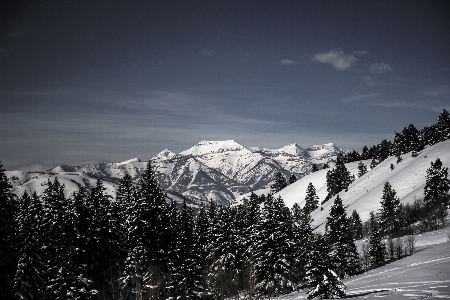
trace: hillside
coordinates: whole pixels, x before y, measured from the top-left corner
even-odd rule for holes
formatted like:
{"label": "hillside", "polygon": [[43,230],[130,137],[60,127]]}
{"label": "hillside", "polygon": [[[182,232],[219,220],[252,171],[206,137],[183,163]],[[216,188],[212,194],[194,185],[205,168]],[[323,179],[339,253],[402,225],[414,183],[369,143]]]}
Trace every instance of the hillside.
{"label": "hillside", "polygon": [[[398,164],[396,164],[396,157],[390,157],[378,165],[360,178],[357,178],[349,187],[347,192],[342,192],[339,194],[349,215],[354,209],[358,212],[363,222],[369,219],[369,212],[378,210],[381,207],[380,202],[384,185],[387,181],[391,183],[402,203],[412,203],[415,199],[419,199],[423,197],[423,190],[425,183],[426,171],[436,159],[439,157],[442,162],[444,167],[450,167],[450,139],[432,146],[427,147],[415,157],[408,153],[402,156],[403,160]],[[315,186],[319,201],[324,200],[327,194],[326,179],[326,174],[328,170],[320,170],[304,177],[279,192],[275,196],[281,196],[289,208],[296,202],[303,208],[307,187],[310,182]],[[323,231],[326,218],[333,203],[332,198],[311,214],[314,219],[314,225],[317,226],[319,231]],[[357,166],[359,162],[346,164],[347,169],[357,177]],[[369,170],[370,161],[362,161],[367,165]],[[391,170],[390,165],[393,164],[395,168]]]}
{"label": "hillside", "polygon": [[[281,172],[287,177],[294,173],[298,178],[305,176],[314,164],[321,165],[325,163],[333,165],[338,154],[345,152],[331,143],[304,149],[296,144],[291,144],[278,149],[270,149],[258,147],[246,147],[233,140],[226,141],[202,141],[190,148],[178,154],[168,149],[162,151],[151,159],[156,170],[160,187],[168,192],[169,197],[177,199],[181,196],[187,197],[196,202],[203,202],[212,200],[220,204],[228,204],[236,197],[252,190],[264,188],[270,185],[276,172]],[[133,158],[119,163],[108,162],[78,166],[59,165],[49,170],[37,172],[15,171],[6,171],[7,175],[14,187],[16,194],[21,195],[25,190],[30,193],[36,190],[39,195],[44,191],[46,182],[57,177],[66,187],[67,196],[81,187],[88,189],[93,187],[98,177],[103,181],[107,192],[114,197],[118,182],[126,173],[130,175],[136,185],[147,163],[137,158]]]}

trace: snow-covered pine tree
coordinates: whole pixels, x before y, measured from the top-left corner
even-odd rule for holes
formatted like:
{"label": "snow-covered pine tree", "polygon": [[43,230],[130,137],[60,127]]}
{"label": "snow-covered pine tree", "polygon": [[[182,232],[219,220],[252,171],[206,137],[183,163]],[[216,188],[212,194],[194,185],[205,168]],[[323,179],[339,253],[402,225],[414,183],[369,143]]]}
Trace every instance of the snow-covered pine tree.
{"label": "snow-covered pine tree", "polygon": [[367,173],[368,171],[367,172],[367,167],[364,163],[360,162],[358,164],[358,172],[357,176],[360,177]]}
{"label": "snow-covered pine tree", "polygon": [[292,281],[293,255],[293,246],[292,217],[289,210],[285,205],[283,200],[279,197],[275,198],[269,194],[266,198],[262,212],[261,220],[257,226],[253,255],[254,267],[253,272],[253,276],[255,284],[255,292],[257,296],[274,297],[293,290],[294,285]]}
{"label": "snow-covered pine tree", "polygon": [[361,239],[363,236],[363,227],[362,222],[359,215],[356,210],[353,210],[352,215],[351,215],[349,220],[350,222],[350,229],[352,233],[353,239],[356,240]]}
{"label": "snow-covered pine tree", "polygon": [[447,214],[447,207],[449,203],[449,199],[450,181],[448,178],[448,168],[444,168],[440,159],[436,158],[435,163],[431,162],[431,167],[427,169],[426,182],[424,189],[424,202],[427,208],[428,213],[432,220],[434,218],[434,224],[429,224],[436,229],[437,225],[437,220],[440,219],[444,227],[445,218]]}
{"label": "snow-covered pine tree", "polygon": [[392,238],[401,235],[401,207],[399,198],[396,195],[396,191],[394,190],[389,182],[386,182],[384,186],[379,217],[379,223],[382,235],[387,235]]}
{"label": "snow-covered pine tree", "polygon": [[292,272],[294,285],[299,286],[303,282],[305,275],[305,268],[304,268],[307,263],[308,256],[310,251],[312,251],[313,237],[314,239],[313,233],[312,222],[313,220],[309,214],[308,210],[300,208],[300,206],[296,203],[292,206],[293,230],[293,267]]}
{"label": "snow-covered pine tree", "polygon": [[239,272],[241,268],[242,259],[240,256],[239,239],[235,225],[233,214],[235,213],[234,208],[228,207],[220,207],[217,212],[216,222],[212,226],[212,237],[209,254],[207,258],[209,267],[208,270],[207,281],[209,289],[218,297],[223,298],[237,295],[239,291]]}
{"label": "snow-covered pine tree", "polygon": [[329,246],[324,237],[319,235],[315,239],[314,245],[308,255],[307,263],[305,267],[306,273],[305,281],[308,287],[309,287],[307,292],[308,296],[307,299],[312,299],[316,298],[321,299],[328,299],[345,297],[346,292],[346,288],[337,274],[334,270],[328,255],[330,251],[328,247]]}
{"label": "snow-covered pine tree", "polygon": [[305,204],[303,208],[306,214],[310,214],[313,211],[318,208],[319,200],[318,196],[316,194],[316,190],[313,184],[310,182],[308,185],[305,198]]}
{"label": "snow-covered pine tree", "polygon": [[372,211],[370,215],[370,223],[371,225],[368,249],[369,265],[372,269],[373,268],[383,265],[385,261],[386,252],[386,248],[384,243],[381,238],[381,234],[380,229],[377,218],[375,216]]}
{"label": "snow-covered pine tree", "polygon": [[350,173],[345,166],[342,155],[341,154],[337,156],[337,161],[335,166],[332,170],[328,171],[326,176],[327,188],[328,193],[324,201],[325,202],[332,198],[332,197],[336,195],[343,190],[347,190],[348,187],[354,180]]}
{"label": "snow-covered pine tree", "polygon": [[274,182],[270,185],[271,191],[272,193],[276,193],[280,191],[286,187],[288,185],[285,177],[281,172],[277,172],[275,175],[275,177]]}
{"label": "snow-covered pine tree", "polygon": [[14,294],[17,299],[25,300],[40,299],[44,281],[42,277],[45,267],[42,261],[42,246],[40,238],[40,231],[42,212],[42,206],[39,198],[35,192],[31,198],[26,191],[18,201],[17,228],[17,237],[19,242],[18,249],[18,255],[19,259],[14,280]]}
{"label": "snow-covered pine tree", "polygon": [[327,218],[325,233],[326,242],[329,244],[329,251],[328,256],[333,269],[342,280],[346,276],[352,275],[356,273],[359,265],[357,249],[350,230],[349,219],[347,218],[345,209],[342,203],[342,200],[338,195],[335,199],[334,203],[330,210],[330,214]]}
{"label": "snow-covered pine tree", "polygon": [[0,273],[0,298],[5,299],[12,299],[13,297],[12,290],[15,270],[17,261],[15,253],[16,251],[15,230],[16,226],[15,220],[16,206],[16,201],[15,196],[12,191],[12,187],[5,173],[5,170],[0,161],[0,270],[2,270]]}
{"label": "snow-covered pine tree", "polygon": [[199,292],[203,290],[201,283],[200,253],[197,239],[194,232],[194,219],[192,209],[187,205],[184,199],[182,208],[178,215],[178,226],[173,233],[175,233],[173,250],[171,252],[171,259],[169,263],[169,268],[168,272],[169,282],[167,283],[168,289],[168,296],[177,299],[185,300],[196,299]]}
{"label": "snow-covered pine tree", "polygon": [[297,179],[295,175],[296,174],[292,174],[289,178],[289,184],[291,184],[297,181]]}
{"label": "snow-covered pine tree", "polygon": [[440,115],[439,114],[437,125],[436,123],[436,127],[439,137],[439,141],[444,141],[448,139],[450,139],[450,115],[448,111],[444,109]]}
{"label": "snow-covered pine tree", "polygon": [[170,236],[170,213],[163,193],[159,186],[154,169],[149,160],[145,169],[139,182],[139,187],[135,196],[133,204],[129,211],[127,222],[127,255],[125,267],[121,280],[122,286],[126,291],[127,295],[135,294],[136,299],[142,299],[146,293],[149,297],[156,298],[161,296],[165,290],[164,283],[170,251],[169,247],[171,242],[167,237]]}

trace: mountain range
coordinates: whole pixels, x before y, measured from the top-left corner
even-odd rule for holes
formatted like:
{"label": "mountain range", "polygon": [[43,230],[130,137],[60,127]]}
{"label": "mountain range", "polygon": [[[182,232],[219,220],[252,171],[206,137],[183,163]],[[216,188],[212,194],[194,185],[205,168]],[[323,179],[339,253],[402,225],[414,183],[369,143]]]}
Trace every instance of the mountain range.
{"label": "mountain range", "polygon": [[[278,149],[270,149],[258,147],[246,147],[233,140],[226,141],[202,141],[190,148],[177,154],[169,149],[165,149],[153,157],[151,161],[156,171],[161,188],[167,191],[169,197],[179,201],[182,197],[186,197],[195,203],[212,200],[219,204],[226,204],[232,202],[236,197],[254,190],[268,188],[273,181],[276,172],[280,172],[288,179],[293,173],[298,179],[310,173],[311,168],[315,163],[320,169],[323,164],[334,165],[337,155],[348,151],[338,148],[332,143],[325,144],[304,149],[296,144],[291,144]],[[127,173],[131,176],[133,183],[137,183],[147,163],[136,158],[117,163],[108,162],[78,166],[59,165],[46,171],[7,171],[6,173],[14,187],[16,194],[21,195],[24,191],[42,193],[48,180],[57,177],[60,182],[65,184],[67,196],[81,187],[88,189],[94,186],[97,178],[102,180],[107,192],[114,197],[119,180]]]}

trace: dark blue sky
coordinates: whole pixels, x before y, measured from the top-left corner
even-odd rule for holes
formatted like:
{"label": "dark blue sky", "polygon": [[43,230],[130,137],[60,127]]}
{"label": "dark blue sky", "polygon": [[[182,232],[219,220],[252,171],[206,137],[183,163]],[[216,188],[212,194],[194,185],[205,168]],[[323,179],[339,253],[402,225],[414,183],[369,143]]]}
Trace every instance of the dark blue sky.
{"label": "dark blue sky", "polygon": [[331,142],[340,147],[358,150],[394,136],[395,132],[412,123],[419,129],[435,122],[443,107],[450,111],[450,13],[445,1],[212,1],[17,1],[1,4],[0,29],[0,159],[8,170],[34,162],[52,165],[63,163],[76,164],[95,161],[120,161],[135,157],[146,160],[167,147],[178,153],[203,140],[233,139],[244,145],[277,148],[294,142],[304,147]]}

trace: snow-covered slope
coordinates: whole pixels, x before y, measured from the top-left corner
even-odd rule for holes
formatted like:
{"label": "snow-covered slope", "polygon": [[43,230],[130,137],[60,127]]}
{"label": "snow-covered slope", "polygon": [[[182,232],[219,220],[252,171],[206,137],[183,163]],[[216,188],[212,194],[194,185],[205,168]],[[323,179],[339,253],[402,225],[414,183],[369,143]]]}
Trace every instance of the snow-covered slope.
{"label": "snow-covered slope", "polygon": [[[164,189],[177,195],[183,195],[199,201],[206,201],[213,200],[221,204],[228,203],[238,196],[257,189],[266,188],[273,180],[276,172],[282,172],[287,178],[293,174],[299,178],[308,173],[314,163],[319,165],[326,163],[333,165],[338,154],[344,152],[331,144],[326,144],[322,146],[314,146],[305,150],[294,143],[278,149],[271,149],[255,147],[246,147],[233,140],[227,141],[203,141],[192,147],[178,154],[168,149],[162,151],[151,159],[156,169],[160,186]],[[117,163],[110,163],[90,164],[82,166],[73,166],[61,165],[49,170],[41,172],[8,171],[7,176],[11,179],[16,193],[20,195],[26,190],[30,192],[36,190],[39,194],[44,190],[47,180],[56,177],[65,184],[68,195],[82,187],[89,189],[94,185],[97,178],[102,180],[111,195],[115,197],[115,190],[118,182],[127,172],[136,184],[147,163],[136,158]]]}
{"label": "snow-covered slope", "polygon": [[[426,148],[415,157],[412,157],[411,153],[403,155],[403,159],[400,163],[396,164],[396,157],[390,157],[361,177],[356,179],[349,187],[348,191],[339,193],[347,210],[347,214],[351,214],[352,210],[357,210],[363,222],[369,219],[369,212],[378,210],[381,206],[380,202],[382,196],[384,184],[388,181],[396,191],[401,203],[412,203],[416,199],[423,198],[423,193],[426,177],[426,171],[436,159],[439,157],[442,162],[444,167],[450,167],[450,140]],[[320,170],[304,177],[279,192],[275,196],[281,196],[289,208],[296,202],[303,208],[307,187],[310,182],[314,185],[319,201],[324,200],[327,194],[326,179],[326,174],[328,170]],[[319,208],[311,214],[314,219],[314,225],[319,226],[318,230],[322,231],[324,227],[324,223],[333,203],[333,198],[327,202],[322,206],[323,210]],[[346,164],[347,169],[357,177],[357,166],[359,162]],[[370,161],[362,161],[367,165],[369,170]],[[391,171],[391,163],[395,167]]]}

